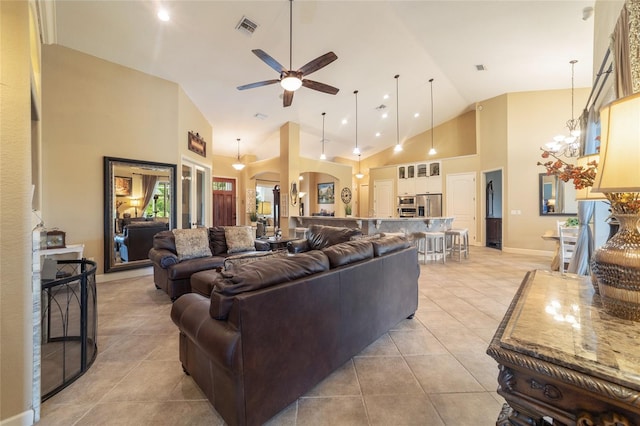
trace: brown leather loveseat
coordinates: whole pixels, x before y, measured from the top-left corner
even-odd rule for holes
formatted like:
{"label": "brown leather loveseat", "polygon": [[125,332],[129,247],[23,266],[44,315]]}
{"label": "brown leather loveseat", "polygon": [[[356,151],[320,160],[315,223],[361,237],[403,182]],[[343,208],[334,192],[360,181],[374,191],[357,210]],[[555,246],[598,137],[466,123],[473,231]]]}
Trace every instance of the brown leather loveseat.
{"label": "brown leather loveseat", "polygon": [[378,239],[363,239],[336,244],[323,249],[252,262],[218,273],[210,298],[194,293],[183,295],[172,306],[171,317],[180,330],[180,359],[185,371],[190,374],[228,425],[261,425],[293,402],[403,319],[412,317],[417,308],[419,267],[416,248],[402,237],[391,236]]}
{"label": "brown leather loveseat", "polygon": [[[214,269],[222,267],[226,257],[230,256],[225,234],[225,227],[221,226],[208,228],[209,244],[211,256],[190,259],[180,261],[177,253],[175,237],[172,231],[160,232],[153,237],[153,246],[148,254],[153,264],[155,286],[165,291],[173,301],[182,295],[191,291],[190,282],[191,275],[200,271]],[[269,243],[265,241],[255,240],[252,247],[248,247],[245,252],[258,251],[268,251],[270,247]]]}

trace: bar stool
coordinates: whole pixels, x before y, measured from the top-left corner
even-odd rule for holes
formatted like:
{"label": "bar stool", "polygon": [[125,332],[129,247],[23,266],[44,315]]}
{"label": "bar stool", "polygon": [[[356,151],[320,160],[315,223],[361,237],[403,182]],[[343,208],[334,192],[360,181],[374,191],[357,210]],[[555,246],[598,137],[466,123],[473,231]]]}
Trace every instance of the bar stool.
{"label": "bar stool", "polygon": [[461,261],[462,259],[462,253],[464,253],[464,257],[468,259],[469,253],[469,245],[468,228],[462,228],[460,229],[452,229],[445,231],[447,248],[446,251],[453,259],[453,255],[457,250],[458,256],[458,260]]}
{"label": "bar stool", "polygon": [[414,232],[410,235],[414,245],[417,249],[418,255],[418,261],[421,254],[423,257],[423,264],[426,264],[427,255],[426,250],[427,241],[425,232]]}
{"label": "bar stool", "polygon": [[428,231],[424,232],[425,236],[425,264],[427,258],[431,258],[436,262],[440,256],[442,259],[443,265],[446,261],[446,248],[445,233],[438,231]]}

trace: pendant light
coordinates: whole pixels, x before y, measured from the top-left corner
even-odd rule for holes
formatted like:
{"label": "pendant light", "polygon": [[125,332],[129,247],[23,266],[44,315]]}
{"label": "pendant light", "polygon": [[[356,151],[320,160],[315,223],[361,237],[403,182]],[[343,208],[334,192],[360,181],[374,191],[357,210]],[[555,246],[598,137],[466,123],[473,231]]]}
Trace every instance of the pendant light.
{"label": "pendant light", "polygon": [[434,119],[433,98],[433,79],[432,77],[429,81],[431,86],[431,148],[428,153],[428,155],[435,155],[437,152],[434,147]]}
{"label": "pendant light", "polygon": [[356,106],[355,113],[355,147],[353,151],[353,154],[358,156],[361,154],[360,150],[358,146],[358,99],[357,95],[358,93],[358,89],[353,92],[355,96],[355,108]]}
{"label": "pendant light", "polygon": [[238,171],[242,171],[245,166],[240,160],[239,149],[240,138],[238,138],[237,141],[238,147],[237,162],[232,165],[233,168]]}
{"label": "pendant light", "polygon": [[580,120],[574,118],[574,70],[577,60],[570,60],[572,76],[571,79],[571,118],[565,123],[570,133],[566,136],[561,134],[554,137],[552,141],[546,144],[546,150],[554,153],[557,155],[563,155],[567,157],[578,157],[580,154],[580,138],[581,133],[580,128]]}
{"label": "pendant light", "polygon": [[323,119],[322,130],[322,152],[320,156],[320,160],[326,160],[326,156],[324,151],[325,141],[325,112],[323,112],[322,115]]}
{"label": "pendant light", "polygon": [[358,155],[358,173],[354,176],[358,179],[361,179],[365,176],[363,175],[365,174],[361,173],[360,164],[360,155]]}
{"label": "pendant light", "polygon": [[404,149],[400,143],[399,134],[399,88],[398,90],[399,75],[395,75],[396,83],[396,130],[397,142],[394,148],[394,152],[400,152]]}

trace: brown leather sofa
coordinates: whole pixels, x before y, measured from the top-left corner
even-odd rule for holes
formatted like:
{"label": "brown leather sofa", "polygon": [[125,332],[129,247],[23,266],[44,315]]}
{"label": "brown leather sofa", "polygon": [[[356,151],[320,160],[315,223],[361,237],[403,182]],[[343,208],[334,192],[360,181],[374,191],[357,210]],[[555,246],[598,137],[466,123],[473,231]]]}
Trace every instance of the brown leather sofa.
{"label": "brown leather sofa", "polygon": [[312,250],[317,250],[355,238],[362,236],[361,228],[351,228],[320,225],[310,225],[305,233],[305,238],[288,242],[287,246],[289,253],[300,253]]}
{"label": "brown leather sofa", "polygon": [[125,262],[148,259],[148,254],[153,244],[154,235],[168,229],[168,223],[151,221],[135,221],[124,226],[123,235],[116,235],[115,240],[119,250],[121,260]]}
{"label": "brown leather sofa", "polygon": [[376,240],[364,239],[337,244],[325,248],[278,258],[257,261],[219,273],[210,298],[194,293],[183,295],[172,306],[171,317],[180,330],[180,359],[185,371],[190,374],[228,425],[261,425],[293,402],[403,319],[412,317],[417,308],[419,267],[416,248],[402,237],[392,236]]}
{"label": "brown leather sofa", "polygon": [[[153,237],[153,246],[147,253],[153,264],[155,286],[165,291],[171,299],[175,300],[182,295],[191,291],[190,280],[192,274],[200,271],[219,268],[223,267],[224,259],[228,257],[224,226],[208,228],[209,234],[209,245],[213,256],[178,261],[174,235],[172,231],[160,232]],[[267,241],[255,240],[255,251],[267,251],[271,248]]]}

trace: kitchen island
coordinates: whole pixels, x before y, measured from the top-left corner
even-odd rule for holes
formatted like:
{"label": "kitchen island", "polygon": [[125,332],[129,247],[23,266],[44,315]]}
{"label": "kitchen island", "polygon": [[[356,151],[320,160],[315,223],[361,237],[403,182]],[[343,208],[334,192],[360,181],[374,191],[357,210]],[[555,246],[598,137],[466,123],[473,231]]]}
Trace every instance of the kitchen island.
{"label": "kitchen island", "polygon": [[358,217],[311,216],[289,216],[289,229],[293,235],[295,228],[306,228],[313,224],[354,228],[360,228],[365,235],[371,235],[379,233],[401,233],[410,234],[414,232],[437,231],[451,229],[454,217],[431,217],[409,218],[380,218]]}

